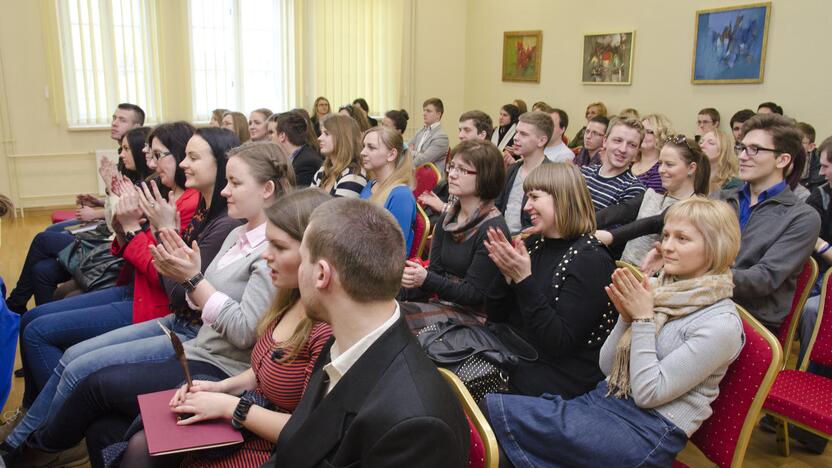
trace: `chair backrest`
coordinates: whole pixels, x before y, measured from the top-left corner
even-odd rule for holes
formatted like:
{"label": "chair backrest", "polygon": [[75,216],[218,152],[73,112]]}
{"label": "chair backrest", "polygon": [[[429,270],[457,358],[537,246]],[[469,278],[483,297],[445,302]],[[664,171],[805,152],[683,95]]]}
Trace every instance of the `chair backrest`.
{"label": "chair backrest", "polygon": [[624,268],[630,270],[640,282],[643,278],[643,273],[635,266],[627,262],[618,259],[615,263],[617,268]]}
{"label": "chair backrest", "polygon": [[415,185],[412,192],[413,192],[414,197],[418,197],[425,192],[429,192],[434,189],[441,179],[441,174],[437,167],[432,163],[429,162],[416,168],[414,175],[415,179]]}
{"label": "chair backrest", "polygon": [[414,235],[410,251],[408,254],[408,258],[421,258],[428,236],[430,233],[430,222],[428,216],[418,204],[416,205],[417,211],[413,227]]}
{"label": "chair backrest", "polygon": [[782,350],[776,338],[744,309],[737,304],[737,309],[742,320],[745,337],[745,344],[739,356],[729,367],[719,386],[719,395],[711,404],[712,414],[689,439],[705,454],[708,459],[721,467],[741,467],[752,432],[757,424],[762,406],[781,367],[782,359]]}
{"label": "chair backrest", "polygon": [[468,468],[498,468],[499,456],[497,439],[486,418],[461,380],[452,372],[443,368],[438,368],[439,372],[449,384],[462,405],[472,431],[470,443]]}
{"label": "chair backrest", "polygon": [[800,370],[806,370],[810,361],[824,366],[832,366],[832,291],[830,291],[830,279],[832,276],[832,269],[828,269],[823,278],[821,292],[816,323],[811,338],[804,356],[803,362],[799,364]]}
{"label": "chair backrest", "polygon": [[792,346],[795,336],[805,304],[813,287],[818,275],[818,263],[810,257],[803,266],[801,271],[797,279],[795,291],[790,310],[788,314],[778,330],[778,339],[784,351],[784,367],[788,364]]}

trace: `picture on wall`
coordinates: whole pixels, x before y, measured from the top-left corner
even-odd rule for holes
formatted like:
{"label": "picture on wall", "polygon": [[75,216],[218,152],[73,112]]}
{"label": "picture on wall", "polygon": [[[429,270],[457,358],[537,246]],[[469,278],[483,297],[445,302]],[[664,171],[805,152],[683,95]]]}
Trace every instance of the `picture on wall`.
{"label": "picture on wall", "polygon": [[541,55],[542,51],[542,31],[514,31],[504,33],[502,60],[502,81],[539,82],[540,78]]}
{"label": "picture on wall", "polygon": [[763,83],[768,28],[771,3],[763,3],[715,9],[696,11],[696,18],[694,52],[692,71],[692,82],[696,84],[735,83]]}
{"label": "picture on wall", "polygon": [[582,63],[582,83],[589,84],[631,85],[635,31],[584,35],[584,41]]}

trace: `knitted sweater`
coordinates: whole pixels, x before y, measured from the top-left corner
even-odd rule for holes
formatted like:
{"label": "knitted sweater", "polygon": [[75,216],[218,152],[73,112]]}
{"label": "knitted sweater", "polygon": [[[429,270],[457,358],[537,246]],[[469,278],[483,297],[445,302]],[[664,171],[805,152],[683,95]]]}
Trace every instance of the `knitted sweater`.
{"label": "knitted sweater", "polygon": [[630,381],[634,403],[644,410],[654,409],[690,436],[713,413],[710,404],[719,394],[718,384],[724,376],[730,363],[737,358],[744,343],[743,327],[734,304],[730,299],[724,299],[693,313],[666,323],[657,334],[653,323],[637,323],[629,324],[620,319],[602,347],[599,361],[602,372],[609,377],[614,361],[617,344],[628,327],[632,329],[632,339],[630,363]]}

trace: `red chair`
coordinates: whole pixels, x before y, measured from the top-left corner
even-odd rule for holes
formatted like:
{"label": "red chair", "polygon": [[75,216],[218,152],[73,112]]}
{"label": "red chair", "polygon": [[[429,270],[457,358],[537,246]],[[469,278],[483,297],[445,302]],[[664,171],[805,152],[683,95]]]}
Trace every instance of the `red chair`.
{"label": "red chair", "polygon": [[443,368],[438,368],[440,373],[450,385],[461,404],[466,415],[471,431],[468,468],[497,468],[499,461],[498,443],[495,435],[484,415],[460,379],[452,372]]}
{"label": "red chair", "polygon": [[[739,356],[729,367],[719,386],[719,395],[711,404],[713,413],[690,438],[690,442],[700,449],[709,460],[721,467],[741,467],[748,444],[759,417],[762,406],[779,370],[782,362],[782,351],[776,338],[744,309],[737,305],[738,311],[742,319],[745,336],[745,344]],[[688,466],[676,460],[674,467]]]}
{"label": "red chair", "polygon": [[53,224],[77,218],[76,217],[75,211],[69,210],[57,210],[52,212],[51,216],[51,220]]}
{"label": "red chair", "polygon": [[415,169],[415,185],[413,189],[413,194],[417,199],[422,193],[431,191],[434,189],[441,179],[441,173],[437,167],[432,163],[426,163]]}
{"label": "red chair", "polygon": [[[795,292],[790,310],[784,321],[781,325],[777,337],[784,351],[784,368],[787,366],[795,336],[805,304],[814,285],[818,275],[818,263],[811,257],[809,257],[797,279]],[[796,367],[800,367],[798,362]]]}
{"label": "red chair", "polygon": [[413,226],[414,234],[413,240],[410,251],[407,258],[422,258],[422,254],[426,244],[427,238],[430,233],[430,222],[428,216],[418,204],[416,205],[417,211],[416,218]]}
{"label": "red chair", "polygon": [[832,366],[832,295],[829,290],[832,270],[828,270],[824,277],[816,325],[803,360],[798,370],[782,370],[778,375],[764,406],[764,411],[779,420],[778,435],[777,439],[783,456],[789,456],[789,447],[788,424],[792,424],[825,438],[832,439],[832,379],[806,372],[808,365],[812,362],[825,366]]}

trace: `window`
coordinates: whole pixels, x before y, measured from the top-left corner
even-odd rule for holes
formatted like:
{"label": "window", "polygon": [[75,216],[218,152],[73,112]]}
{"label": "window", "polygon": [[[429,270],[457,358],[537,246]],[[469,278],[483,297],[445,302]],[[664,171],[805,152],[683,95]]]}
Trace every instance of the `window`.
{"label": "window", "polygon": [[158,121],[160,106],[158,88],[158,66],[153,49],[155,42],[155,18],[152,0],[56,0],[61,59],[68,124],[75,127],[109,125],[113,111],[120,102],[130,102],[140,106],[145,110],[148,121]]}
{"label": "window", "polygon": [[198,121],[208,121],[214,108],[223,108],[245,112],[264,107],[279,111],[294,107],[294,75],[295,65],[294,42],[294,0],[190,0],[189,5],[194,118]]}

